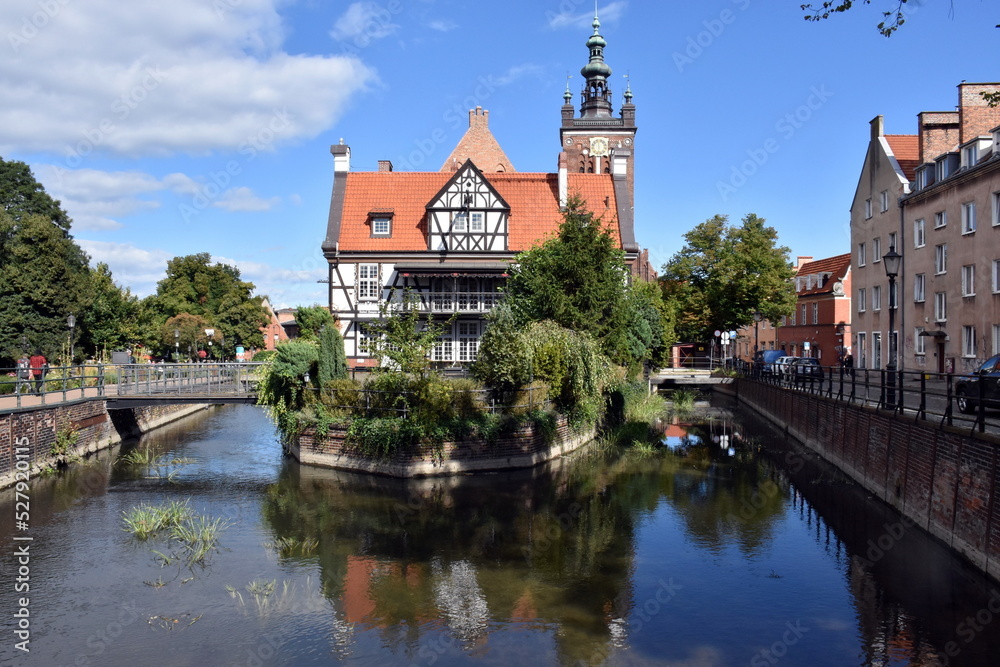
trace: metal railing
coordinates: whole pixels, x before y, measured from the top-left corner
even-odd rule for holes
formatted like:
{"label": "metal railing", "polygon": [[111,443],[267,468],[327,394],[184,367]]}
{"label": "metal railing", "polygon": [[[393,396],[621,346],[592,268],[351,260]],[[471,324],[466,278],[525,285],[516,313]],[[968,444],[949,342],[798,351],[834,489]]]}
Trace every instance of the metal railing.
{"label": "metal railing", "polygon": [[256,370],[262,363],[244,362],[240,363],[152,364],[131,364],[123,365],[95,364],[68,366],[46,366],[37,377],[30,371],[26,374],[10,368],[0,368],[0,411],[47,405],[72,400],[113,396],[158,395],[167,397],[181,394],[213,397],[252,396],[256,389]]}
{"label": "metal railing", "polygon": [[[779,386],[792,391],[801,391],[853,404],[864,405],[950,426],[958,424],[982,432],[988,430],[1000,432],[1000,413],[994,413],[1000,406],[1000,396],[985,395],[987,382],[972,375],[932,373],[923,371],[846,368],[839,366],[806,367],[817,370],[817,375],[812,376],[786,369],[766,372],[762,365],[740,362],[738,369],[744,378]],[[963,399],[967,412],[959,411],[959,399]]]}
{"label": "metal railing", "polygon": [[[410,398],[415,396],[415,392],[403,391],[389,391],[370,389],[363,387],[339,391],[311,388],[312,391],[320,393],[327,398],[324,402],[327,407],[367,416],[395,415],[405,418],[411,413]],[[515,393],[524,400],[505,400],[491,389],[451,389],[452,405],[466,404],[475,406],[477,411],[492,414],[507,413],[513,410],[532,410],[536,408],[546,408],[549,404],[547,388],[528,386]],[[337,403],[336,396],[343,396],[353,394],[358,398],[349,404]]]}

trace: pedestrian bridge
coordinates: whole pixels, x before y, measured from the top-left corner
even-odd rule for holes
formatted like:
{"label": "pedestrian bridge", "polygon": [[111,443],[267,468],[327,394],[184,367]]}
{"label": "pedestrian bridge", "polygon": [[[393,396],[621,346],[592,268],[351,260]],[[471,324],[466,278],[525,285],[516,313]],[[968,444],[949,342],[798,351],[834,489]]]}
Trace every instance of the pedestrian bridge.
{"label": "pedestrian bridge", "polygon": [[104,392],[108,409],[117,409],[170,404],[192,404],[255,403],[257,398],[256,388],[259,368],[263,363],[192,363],[127,364],[116,367],[117,376],[114,389]]}

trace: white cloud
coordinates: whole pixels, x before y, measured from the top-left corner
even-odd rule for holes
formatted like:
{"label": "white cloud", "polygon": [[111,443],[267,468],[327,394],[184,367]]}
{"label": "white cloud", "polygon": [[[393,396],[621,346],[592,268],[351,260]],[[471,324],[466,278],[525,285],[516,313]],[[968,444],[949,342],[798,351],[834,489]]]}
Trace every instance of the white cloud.
{"label": "white cloud", "polygon": [[325,287],[318,282],[327,278],[326,262],[321,258],[308,257],[303,260],[302,265],[308,268],[277,268],[267,264],[246,260],[236,260],[213,255],[212,261],[231,265],[238,268],[242,279],[254,283],[256,295],[266,295],[274,308],[278,308],[317,304],[326,305],[328,301]]}
{"label": "white cloud", "polygon": [[213,202],[212,206],[231,212],[255,212],[268,211],[281,201],[279,197],[273,197],[269,199],[265,199],[255,196],[249,187],[238,187],[230,189],[223,193],[217,201]]}
{"label": "white cloud", "polygon": [[[591,27],[594,16],[588,12],[574,14],[571,9],[559,14],[550,14],[549,27],[553,29],[569,28],[578,29]],[[599,7],[597,12],[602,24],[619,21],[628,3],[623,0],[617,0],[603,7]]]}
{"label": "white cloud", "polygon": [[[287,142],[315,136],[333,124],[353,97],[375,80],[375,73],[355,58],[341,56],[293,55],[283,51],[283,23],[275,8],[283,0],[171,0],[133,0],[125,12],[117,0],[53,1],[47,15],[36,0],[9,0],[0,5],[0,25],[11,26],[0,46],[0,86],[4,91],[4,103],[0,109],[0,154],[42,152],[57,153],[68,168],[83,165],[93,153],[138,156],[239,150],[258,143]],[[275,129],[275,116],[287,107],[288,122]]]}
{"label": "white cloud", "polygon": [[77,239],[77,243],[90,255],[92,267],[101,262],[107,263],[117,283],[130,287],[135,294],[142,297],[156,292],[156,283],[164,278],[167,264],[172,255],[162,250],[146,250],[129,243],[116,243]]}
{"label": "white cloud", "polygon": [[458,28],[458,24],[453,21],[442,19],[432,21],[427,25],[433,30],[444,32],[448,32]]}
{"label": "white cloud", "polygon": [[522,64],[510,68],[504,73],[494,80],[499,85],[508,85],[526,76],[534,76],[541,79],[545,73],[545,68],[538,65],[530,64]]}
{"label": "white cloud", "polygon": [[128,216],[141,211],[160,207],[159,201],[136,198],[140,195],[164,189],[165,185],[148,174],[140,172],[109,172],[90,169],[69,170],[55,165],[39,164],[31,168],[48,193],[58,200],[73,220],[73,230],[78,231],[106,231],[120,228],[123,224],[115,218]]}
{"label": "white cloud", "polygon": [[383,38],[397,31],[400,25],[392,23],[392,14],[385,8],[374,2],[355,2],[348,6],[344,14],[339,17],[330,33],[333,38],[339,41],[354,40],[364,42],[356,44],[363,47],[368,41]]}

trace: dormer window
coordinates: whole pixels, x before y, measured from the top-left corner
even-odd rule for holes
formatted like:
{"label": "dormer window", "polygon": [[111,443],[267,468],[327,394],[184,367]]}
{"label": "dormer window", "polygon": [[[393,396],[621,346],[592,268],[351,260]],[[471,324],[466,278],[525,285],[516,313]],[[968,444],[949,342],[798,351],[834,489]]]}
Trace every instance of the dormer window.
{"label": "dormer window", "polygon": [[934,182],[933,179],[934,172],[933,165],[923,165],[916,171],[916,181],[917,189],[922,189],[930,186]]}
{"label": "dormer window", "polygon": [[964,147],[962,150],[962,167],[967,168],[975,166],[978,161],[978,143],[974,143]]}
{"label": "dormer window", "polygon": [[393,210],[381,208],[369,211],[369,219],[371,238],[386,238],[391,237]]}

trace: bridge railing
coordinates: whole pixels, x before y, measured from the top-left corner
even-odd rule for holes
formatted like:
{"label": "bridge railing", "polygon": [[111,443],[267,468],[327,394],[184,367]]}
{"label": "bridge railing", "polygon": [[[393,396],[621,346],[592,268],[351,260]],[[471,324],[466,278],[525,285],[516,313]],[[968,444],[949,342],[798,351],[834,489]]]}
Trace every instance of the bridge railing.
{"label": "bridge railing", "polygon": [[[20,408],[27,405],[44,405],[78,398],[103,396],[107,386],[115,381],[115,376],[109,372],[112,366],[101,364],[88,364],[68,366],[45,366],[37,376],[30,369],[26,372],[15,368],[0,368],[0,411]],[[27,401],[26,397],[39,397]]]}
{"label": "bridge railing", "polygon": [[[865,405],[951,426],[957,424],[984,432],[988,424],[1000,431],[1000,420],[988,414],[990,410],[1000,408],[1000,397],[984,396],[986,382],[977,382],[971,390],[961,387],[956,392],[956,382],[966,376],[962,374],[954,374],[907,370],[890,371],[885,369],[847,368],[840,366],[820,366],[816,377],[792,372],[764,372],[761,366],[743,363],[740,369],[743,378],[779,386],[792,391],[800,391],[823,396],[853,404]],[[966,411],[962,413],[959,398]]]}
{"label": "bridge railing", "polygon": [[172,396],[227,397],[252,395],[256,392],[257,370],[263,363],[244,362],[230,363],[196,363],[128,364],[115,367],[117,396],[158,396],[166,398]]}

